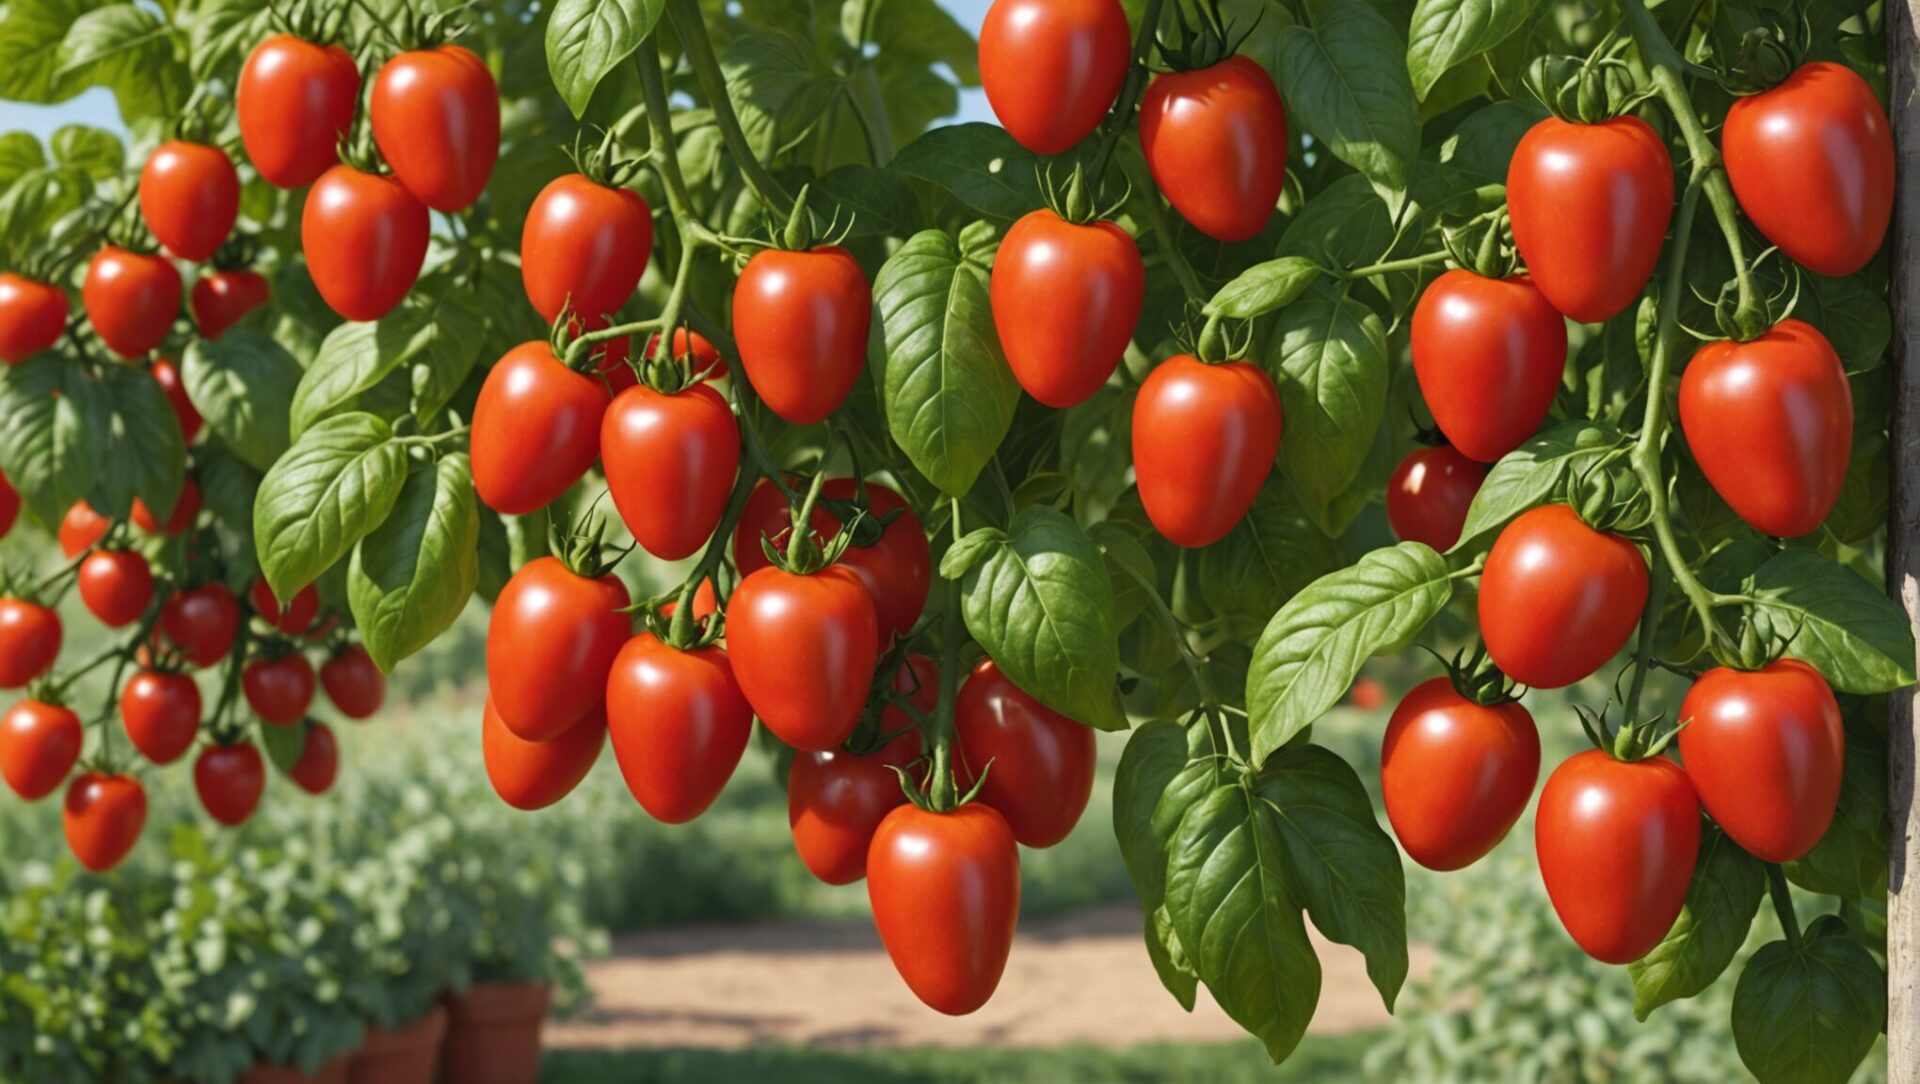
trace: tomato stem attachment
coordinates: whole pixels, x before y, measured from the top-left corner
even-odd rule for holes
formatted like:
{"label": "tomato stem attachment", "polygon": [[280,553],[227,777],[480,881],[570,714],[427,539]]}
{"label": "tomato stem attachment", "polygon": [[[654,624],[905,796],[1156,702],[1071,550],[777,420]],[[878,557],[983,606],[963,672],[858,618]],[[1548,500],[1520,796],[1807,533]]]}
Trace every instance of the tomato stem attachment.
{"label": "tomato stem attachment", "polygon": [[1767,863],[1767,870],[1769,894],[1785,938],[1796,951],[1801,947],[1802,934],[1783,867],[1777,863]]}

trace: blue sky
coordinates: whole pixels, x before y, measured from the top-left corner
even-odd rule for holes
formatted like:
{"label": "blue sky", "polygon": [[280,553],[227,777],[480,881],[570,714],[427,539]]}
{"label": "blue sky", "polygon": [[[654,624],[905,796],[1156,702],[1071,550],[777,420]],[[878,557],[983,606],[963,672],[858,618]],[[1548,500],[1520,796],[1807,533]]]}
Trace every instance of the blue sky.
{"label": "blue sky", "polygon": [[[62,125],[75,122],[118,129],[117,112],[110,94],[103,89],[93,89],[68,102],[52,106],[34,106],[0,101],[0,131],[25,130],[45,138]],[[976,34],[991,0],[938,0],[964,25]],[[992,121],[992,116],[983,94],[976,89],[964,93],[959,119]]]}

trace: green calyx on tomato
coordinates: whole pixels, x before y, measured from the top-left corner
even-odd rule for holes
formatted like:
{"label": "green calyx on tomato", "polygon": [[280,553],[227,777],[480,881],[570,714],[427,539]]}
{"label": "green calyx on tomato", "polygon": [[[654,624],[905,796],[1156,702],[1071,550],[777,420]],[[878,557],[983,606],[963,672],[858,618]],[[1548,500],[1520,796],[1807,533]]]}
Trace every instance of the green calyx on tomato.
{"label": "green calyx on tomato", "polygon": [[1463,647],[1450,660],[1424,645],[1419,645],[1440,661],[1454,690],[1462,697],[1486,708],[1519,701],[1522,688],[1492,662],[1483,641],[1476,641],[1471,653]]}
{"label": "green calyx on tomato", "polygon": [[1514,276],[1519,270],[1518,255],[1511,242],[1510,223],[1504,206],[1491,213],[1474,217],[1459,226],[1442,230],[1442,242],[1450,260],[1456,266],[1488,279],[1504,279]]}
{"label": "green calyx on tomato", "polygon": [[768,228],[768,240],[754,242],[765,247],[788,252],[810,252],[817,248],[833,247],[842,245],[854,226],[850,219],[842,225],[839,205],[835,205],[832,215],[825,227],[821,227],[809,205],[811,185],[803,185],[797,195],[784,225],[777,229]]}
{"label": "green calyx on tomato", "polygon": [[1054,178],[1051,163],[1041,172],[1040,181],[1044,205],[1063,221],[1074,226],[1084,226],[1101,221],[1109,221],[1117,217],[1131,196],[1130,190],[1119,199],[1103,206],[1098,201],[1101,195],[1097,181],[1090,181],[1083,164],[1076,162],[1069,173],[1065,187],[1060,186]]}
{"label": "green calyx on tomato", "polygon": [[784,552],[769,538],[763,537],[761,541],[763,551],[770,564],[794,575],[811,575],[835,564],[854,542],[862,520],[866,518],[864,510],[856,506],[850,520],[843,520],[843,527],[826,541],[820,541],[809,527],[814,509],[819,504],[827,473],[822,471],[815,474],[807,492],[798,505],[792,506],[792,527]]}
{"label": "green calyx on tomato", "polygon": [[1158,38],[1159,53],[1172,70],[1181,72],[1202,70],[1223,62],[1237,53],[1240,46],[1253,31],[1253,25],[1242,29],[1227,22],[1220,10],[1218,0],[1205,0],[1195,6],[1198,20],[1189,20],[1188,4],[1173,3],[1174,31],[1171,37],[1163,35]]}
{"label": "green calyx on tomato", "polygon": [[565,151],[577,172],[595,184],[615,188],[627,188],[647,164],[644,159],[622,158],[618,157],[613,128],[604,129],[602,138],[597,145],[589,146],[585,143],[586,128],[576,133],[575,142]]}
{"label": "green calyx on tomato", "polygon": [[1632,41],[1628,36],[1605,40],[1596,51],[1583,58],[1561,55],[1541,56],[1529,65],[1524,78],[1527,89],[1556,117],[1566,122],[1580,124],[1599,124],[1623,114],[1647,94],[1636,88],[1632,72],[1618,54]]}
{"label": "green calyx on tomato", "polygon": [[571,528],[557,515],[549,528],[549,550],[569,572],[584,579],[597,580],[609,575],[634,548],[615,549],[605,542],[607,527],[605,521],[589,512],[585,522]]}
{"label": "green calyx on tomato", "polygon": [[1720,85],[1732,94],[1745,95],[1763,92],[1781,83],[1802,64],[1810,44],[1811,28],[1804,10],[1758,3],[1725,6],[1716,10],[1708,26],[1713,70]]}
{"label": "green calyx on tomato", "polygon": [[1682,720],[1672,727],[1663,727],[1664,714],[1645,720],[1629,720],[1615,729],[1608,722],[1606,709],[1595,711],[1582,705],[1575,705],[1575,711],[1584,732],[1595,747],[1618,761],[1632,763],[1659,757],[1686,727],[1688,721]]}

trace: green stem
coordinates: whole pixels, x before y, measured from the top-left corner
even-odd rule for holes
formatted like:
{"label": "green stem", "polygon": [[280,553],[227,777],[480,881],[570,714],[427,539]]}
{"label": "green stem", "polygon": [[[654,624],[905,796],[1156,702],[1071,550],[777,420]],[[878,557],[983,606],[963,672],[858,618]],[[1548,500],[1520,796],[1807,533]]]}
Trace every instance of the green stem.
{"label": "green stem", "polygon": [[1357,279],[1387,274],[1421,269],[1448,260],[1449,254],[1444,251],[1439,251],[1418,256],[1378,263],[1341,272],[1334,272],[1335,276],[1345,279]]}
{"label": "green stem", "polygon": [[750,463],[742,466],[725,510],[717,527],[693,572],[688,576],[679,592],[675,611],[669,627],[669,640],[676,648],[692,643],[694,639],[693,599],[701,583],[714,576],[722,563],[747,502],[759,478],[759,471]]}
{"label": "green stem", "polygon": [[762,204],[775,211],[784,213],[792,207],[791,198],[754,155],[729,97],[725,81],[707,33],[697,0],[670,0],[666,13],[681,42],[712,113],[723,144]]}
{"label": "green stem", "polygon": [[1650,574],[1651,584],[1639,631],[1633,658],[1633,674],[1625,705],[1625,720],[1634,721],[1648,672],[1660,617],[1665,601],[1667,581],[1661,572],[1661,550],[1655,549],[1650,560]]}
{"label": "green stem", "polygon": [[1226,728],[1221,714],[1220,703],[1206,668],[1207,660],[1196,654],[1188,640],[1186,629],[1168,605],[1161,597],[1157,586],[1136,569],[1122,562],[1116,562],[1138,584],[1149,599],[1151,608],[1175,645],[1183,663],[1193,679],[1204,709],[1213,725],[1219,728],[1232,748],[1232,735]]}
{"label": "green stem", "polygon": [[1155,235],[1157,244],[1184,291],[1193,301],[1204,304],[1210,297],[1184,253],[1180,251],[1174,240],[1173,226],[1149,177],[1143,186],[1135,177],[1136,188],[1149,194],[1141,201],[1149,224]]}
{"label": "green stem", "polygon": [[1115,107],[1107,119],[1105,131],[1093,164],[1091,180],[1096,188],[1104,175],[1121,138],[1131,125],[1132,119],[1150,77],[1149,62],[1159,23],[1163,0],[1148,0],[1135,41],[1130,67]]}
{"label": "green stem", "polygon": [[[942,578],[942,638],[938,680],[939,697],[936,708],[924,731],[924,736],[932,750],[932,766],[929,778],[928,802],[934,810],[943,812],[953,810],[957,796],[953,776],[952,753],[955,731],[955,701],[958,684],[961,643],[964,635],[958,581]],[[958,498],[950,498],[953,536],[956,544],[962,535],[961,507]]]}
{"label": "green stem", "polygon": [[656,35],[649,43],[636,50],[635,59],[650,136],[650,159],[661,180],[668,202],[671,217],[689,244],[696,237],[709,243],[716,240],[694,212],[692,198],[678,163],[676,142],[671,127],[671,109]]}
{"label": "green stem", "polygon": [[1797,950],[1800,946],[1802,935],[1783,867],[1777,863],[1767,863],[1769,894],[1784,935],[1789,944]]}

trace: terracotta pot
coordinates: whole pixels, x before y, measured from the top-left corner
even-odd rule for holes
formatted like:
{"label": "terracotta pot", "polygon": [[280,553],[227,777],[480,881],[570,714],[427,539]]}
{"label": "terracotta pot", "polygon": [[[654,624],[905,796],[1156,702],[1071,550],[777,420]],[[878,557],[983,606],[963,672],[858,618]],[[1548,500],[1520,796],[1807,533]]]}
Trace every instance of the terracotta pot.
{"label": "terracotta pot", "polygon": [[352,1054],[343,1054],[322,1065],[316,1072],[310,1075],[295,1069],[262,1062],[238,1077],[236,1084],[348,1084],[348,1066],[352,1058]]}
{"label": "terracotta pot", "polygon": [[449,1013],[449,1024],[441,1057],[444,1084],[537,1084],[539,1078],[542,1026],[550,1005],[551,989],[546,983],[484,983],[443,999]]}
{"label": "terracotta pot", "polygon": [[433,1084],[436,1077],[440,1044],[446,1029],[447,1017],[444,1009],[436,1005],[428,1014],[409,1024],[392,1029],[368,1025],[364,1047],[354,1056],[348,1072],[348,1084]]}

